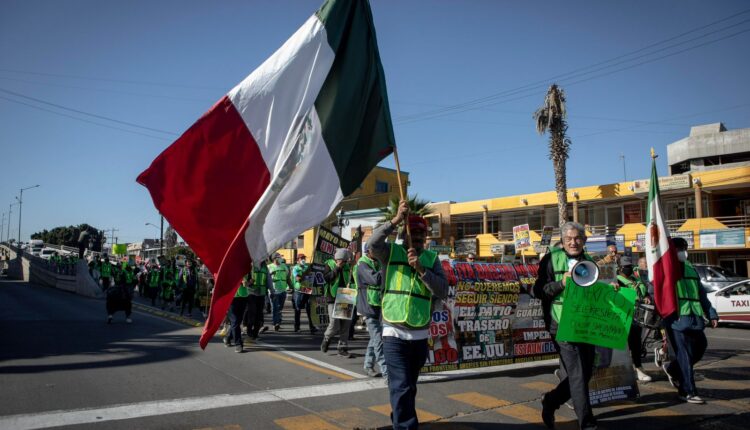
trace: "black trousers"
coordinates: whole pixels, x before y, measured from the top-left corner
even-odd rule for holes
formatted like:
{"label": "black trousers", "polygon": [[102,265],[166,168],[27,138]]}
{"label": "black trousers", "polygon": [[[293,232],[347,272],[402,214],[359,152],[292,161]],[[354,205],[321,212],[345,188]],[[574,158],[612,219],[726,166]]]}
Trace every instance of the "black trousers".
{"label": "black trousers", "polygon": [[241,322],[247,306],[247,298],[241,297],[235,297],[232,301],[229,314],[230,324],[230,330],[227,336],[230,342],[237,344],[242,344],[241,327]]}
{"label": "black trousers", "polygon": [[632,324],[628,337],[628,347],[630,351],[631,358],[634,366],[639,368],[642,367],[642,327],[636,324]]}
{"label": "black trousers", "polygon": [[252,338],[257,338],[260,330],[264,324],[264,313],[263,313],[265,302],[265,296],[249,295],[247,299],[247,310],[245,314],[245,323],[247,327],[247,334]]}
{"label": "black trousers", "polygon": [[597,427],[590,402],[588,385],[594,369],[595,349],[594,345],[582,343],[554,342],[560,357],[561,364],[567,376],[551,391],[547,395],[547,400],[557,409],[571,398],[577,416],[580,429],[593,429]]}
{"label": "black trousers", "polygon": [[188,312],[191,316],[193,310],[195,290],[191,288],[187,288],[183,291],[182,298],[181,309],[180,314],[183,314],[186,307],[188,308]]}

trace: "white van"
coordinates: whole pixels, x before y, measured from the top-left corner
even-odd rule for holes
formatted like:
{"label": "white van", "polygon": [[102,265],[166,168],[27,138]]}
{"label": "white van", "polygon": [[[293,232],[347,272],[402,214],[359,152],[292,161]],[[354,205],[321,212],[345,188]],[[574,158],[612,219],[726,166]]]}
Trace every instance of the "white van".
{"label": "white van", "polygon": [[28,244],[27,247],[27,252],[28,252],[35,256],[40,256],[41,251],[44,247],[44,243],[42,240],[36,239],[31,239]]}

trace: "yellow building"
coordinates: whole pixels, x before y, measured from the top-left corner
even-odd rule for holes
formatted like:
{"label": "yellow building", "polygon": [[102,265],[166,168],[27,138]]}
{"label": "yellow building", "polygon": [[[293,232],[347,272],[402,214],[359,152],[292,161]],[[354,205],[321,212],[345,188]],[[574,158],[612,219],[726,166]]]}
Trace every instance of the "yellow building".
{"label": "yellow building", "polygon": [[[321,224],[328,228],[336,228],[341,220],[352,220],[352,214],[363,213],[372,214],[373,210],[387,207],[390,200],[394,198],[398,199],[400,195],[396,170],[382,167],[376,166],[368,175],[360,186],[355,192],[343,199],[338,208]],[[296,241],[290,242],[285,249],[278,250],[289,262],[293,262],[296,254],[303,253],[308,257],[308,261],[312,257],[316,231],[314,228],[306,231],[298,237]],[[352,232],[357,226],[351,222],[346,222],[350,225],[342,225],[342,236],[349,239],[353,236]],[[408,177],[408,172],[401,171],[401,180],[405,195],[409,184]],[[371,231],[371,227],[365,227],[363,232],[366,239]]]}
{"label": "yellow building", "polygon": [[[686,237],[692,245],[690,253],[691,261],[721,265],[746,277],[750,255],[750,165],[669,176],[659,178],[663,205],[668,227],[673,234]],[[450,204],[449,234],[453,239],[478,238],[480,257],[491,258],[490,246],[495,243],[509,243],[513,240],[512,230],[515,225],[530,224],[532,242],[539,242],[543,226],[556,226],[558,222],[556,191],[540,192]],[[567,189],[569,219],[584,224],[589,235],[621,235],[624,243],[636,253],[642,251],[642,236],[645,232],[646,208],[648,193],[648,180],[639,180]],[[559,229],[555,229],[553,240],[559,236]]]}

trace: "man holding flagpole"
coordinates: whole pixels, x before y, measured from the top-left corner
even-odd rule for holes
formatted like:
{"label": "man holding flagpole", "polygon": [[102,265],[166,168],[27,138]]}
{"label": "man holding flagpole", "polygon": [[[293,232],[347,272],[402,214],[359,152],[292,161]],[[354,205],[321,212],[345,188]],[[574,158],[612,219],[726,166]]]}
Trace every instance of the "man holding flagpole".
{"label": "man holding flagpole", "polygon": [[669,231],[666,227],[661,209],[659,187],[655,161],[656,157],[652,148],[652,169],[647,210],[646,245],[646,254],[649,270],[649,280],[653,283],[655,307],[662,317],[673,355],[670,365],[663,365],[663,369],[667,375],[671,384],[677,388],[680,399],[689,403],[700,404],[705,403],[697,394],[692,367],[702,358],[707,346],[707,341],[703,331],[705,327],[704,318],[709,318],[712,327],[717,327],[718,316],[708,300],[697,273],[687,259],[687,242],[681,238],[670,239]]}

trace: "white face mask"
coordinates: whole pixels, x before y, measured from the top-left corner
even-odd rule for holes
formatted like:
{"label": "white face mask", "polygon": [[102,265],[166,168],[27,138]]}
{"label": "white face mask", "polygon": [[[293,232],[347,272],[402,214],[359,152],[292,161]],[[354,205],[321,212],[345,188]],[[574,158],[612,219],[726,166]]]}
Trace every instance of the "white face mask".
{"label": "white face mask", "polygon": [[304,265],[306,264],[306,260],[302,259],[301,261],[300,259],[300,264]]}
{"label": "white face mask", "polygon": [[677,253],[677,257],[680,262],[684,262],[687,260],[688,256],[688,252],[686,251],[678,251]]}

